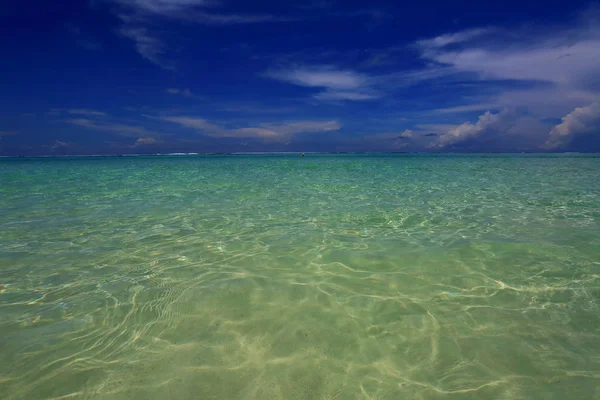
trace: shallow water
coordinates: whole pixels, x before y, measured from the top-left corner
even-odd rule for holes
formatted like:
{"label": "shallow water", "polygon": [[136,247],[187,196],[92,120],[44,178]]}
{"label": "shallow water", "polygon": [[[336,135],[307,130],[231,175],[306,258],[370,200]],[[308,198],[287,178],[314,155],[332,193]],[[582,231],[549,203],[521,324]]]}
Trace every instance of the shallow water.
{"label": "shallow water", "polygon": [[0,160],[0,392],[4,399],[73,398],[110,399],[599,399],[600,389],[600,156],[322,155],[280,156],[195,156]]}

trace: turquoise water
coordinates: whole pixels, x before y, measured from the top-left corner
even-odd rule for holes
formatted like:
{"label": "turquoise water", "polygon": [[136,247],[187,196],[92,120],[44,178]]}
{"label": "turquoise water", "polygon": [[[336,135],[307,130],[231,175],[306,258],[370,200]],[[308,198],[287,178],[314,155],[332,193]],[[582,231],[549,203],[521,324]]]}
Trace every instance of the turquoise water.
{"label": "turquoise water", "polygon": [[2,399],[539,399],[599,399],[600,391],[600,156],[474,155],[382,155],[194,156],[0,160],[0,391]]}

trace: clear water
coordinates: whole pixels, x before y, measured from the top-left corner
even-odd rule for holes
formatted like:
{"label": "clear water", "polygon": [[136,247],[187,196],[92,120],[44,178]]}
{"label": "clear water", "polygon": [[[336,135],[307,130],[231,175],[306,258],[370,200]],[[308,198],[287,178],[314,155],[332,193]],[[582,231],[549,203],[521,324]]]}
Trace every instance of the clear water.
{"label": "clear water", "polygon": [[464,156],[290,155],[286,156],[213,156],[51,159],[6,159],[0,161],[0,391],[2,399],[581,399],[600,399],[600,156]]}

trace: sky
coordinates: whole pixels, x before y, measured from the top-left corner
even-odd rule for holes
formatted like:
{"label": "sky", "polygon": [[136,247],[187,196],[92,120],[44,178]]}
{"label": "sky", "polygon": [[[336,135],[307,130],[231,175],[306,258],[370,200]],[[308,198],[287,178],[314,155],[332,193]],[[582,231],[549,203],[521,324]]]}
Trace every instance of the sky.
{"label": "sky", "polygon": [[139,154],[186,152],[264,152],[268,151],[387,152],[600,152],[600,3],[573,1],[504,1],[500,2],[427,0],[417,2],[332,0],[269,1],[213,0],[5,0],[0,10],[0,155]]}

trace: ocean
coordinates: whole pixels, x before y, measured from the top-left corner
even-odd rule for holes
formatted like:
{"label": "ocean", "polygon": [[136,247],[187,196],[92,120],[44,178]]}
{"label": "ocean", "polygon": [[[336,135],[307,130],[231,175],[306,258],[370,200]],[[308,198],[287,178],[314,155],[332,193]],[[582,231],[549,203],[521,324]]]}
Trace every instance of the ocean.
{"label": "ocean", "polygon": [[217,155],[0,159],[0,391],[2,399],[331,399],[600,399],[600,159],[599,155],[483,154],[396,155],[374,154],[319,155],[280,154],[276,155]]}

